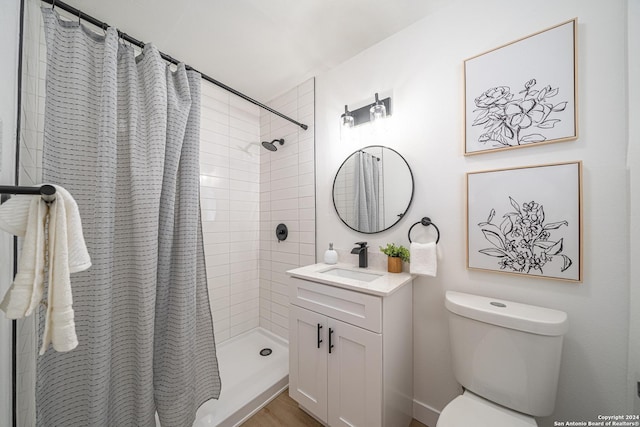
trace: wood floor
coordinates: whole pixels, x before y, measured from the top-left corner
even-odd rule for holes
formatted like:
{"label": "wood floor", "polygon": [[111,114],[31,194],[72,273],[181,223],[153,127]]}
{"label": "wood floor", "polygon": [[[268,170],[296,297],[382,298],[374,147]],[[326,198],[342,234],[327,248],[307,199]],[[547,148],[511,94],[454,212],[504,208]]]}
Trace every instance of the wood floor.
{"label": "wood floor", "polygon": [[[242,427],[323,427],[320,423],[299,408],[297,403],[290,398],[287,389],[243,424]],[[409,427],[428,427],[414,419]]]}

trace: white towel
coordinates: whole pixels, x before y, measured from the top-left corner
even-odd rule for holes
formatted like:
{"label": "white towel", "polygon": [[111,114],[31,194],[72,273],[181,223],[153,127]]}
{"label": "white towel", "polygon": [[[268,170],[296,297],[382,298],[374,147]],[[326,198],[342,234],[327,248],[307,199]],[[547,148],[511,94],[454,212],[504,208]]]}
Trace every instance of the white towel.
{"label": "white towel", "polygon": [[435,277],[437,272],[437,246],[435,242],[425,243],[416,243],[412,242],[410,245],[410,274],[426,275]]}
{"label": "white towel", "polygon": [[[83,237],[81,220],[76,202],[64,188],[56,186],[56,199],[49,207],[48,248],[48,281],[47,310],[40,354],[43,355],[50,343],[56,351],[69,351],[77,346],[70,279],[70,273],[86,270],[92,265]],[[39,196],[31,197],[28,213],[24,212],[26,204],[17,197],[17,202],[9,204],[13,199],[0,206],[0,228],[19,235],[25,235],[16,279],[0,305],[9,318],[21,318],[32,313],[42,298],[44,287],[45,246],[44,242],[46,205]]]}
{"label": "white towel", "polygon": [[19,237],[24,237],[27,229],[28,216],[32,201],[37,198],[33,196],[19,195],[18,196],[14,196],[4,203],[0,205],[0,229],[1,229]]}
{"label": "white towel", "polygon": [[5,312],[7,317],[11,319],[19,319],[32,314],[42,298],[43,288],[45,259],[44,258],[45,227],[46,205],[39,196],[16,196],[0,206],[0,228],[13,234],[24,238],[16,276],[11,287],[0,304],[0,308]]}

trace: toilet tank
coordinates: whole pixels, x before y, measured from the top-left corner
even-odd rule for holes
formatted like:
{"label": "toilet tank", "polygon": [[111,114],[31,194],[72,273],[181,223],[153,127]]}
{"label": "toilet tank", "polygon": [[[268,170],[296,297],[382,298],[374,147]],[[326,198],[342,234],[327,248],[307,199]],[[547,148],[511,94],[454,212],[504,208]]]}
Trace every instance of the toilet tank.
{"label": "toilet tank", "polygon": [[457,381],[468,390],[484,398],[517,411],[534,416],[549,416],[554,410],[561,357],[563,337],[567,330],[567,314],[561,311],[492,298],[451,291],[447,291],[445,304],[449,314],[449,322],[453,369]]}

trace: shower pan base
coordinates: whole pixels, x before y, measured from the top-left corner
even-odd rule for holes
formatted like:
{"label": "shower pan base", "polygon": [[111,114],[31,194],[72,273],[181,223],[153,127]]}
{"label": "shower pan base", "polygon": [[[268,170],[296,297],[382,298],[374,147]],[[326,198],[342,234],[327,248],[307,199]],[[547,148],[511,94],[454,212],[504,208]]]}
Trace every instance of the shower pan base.
{"label": "shower pan base", "polygon": [[[204,403],[197,412],[194,427],[233,427],[238,426],[288,387],[288,342],[263,328],[256,328],[221,343],[217,347],[217,353],[222,385],[221,394],[219,400],[211,400]],[[267,356],[261,356],[260,351],[268,347],[272,352]]]}

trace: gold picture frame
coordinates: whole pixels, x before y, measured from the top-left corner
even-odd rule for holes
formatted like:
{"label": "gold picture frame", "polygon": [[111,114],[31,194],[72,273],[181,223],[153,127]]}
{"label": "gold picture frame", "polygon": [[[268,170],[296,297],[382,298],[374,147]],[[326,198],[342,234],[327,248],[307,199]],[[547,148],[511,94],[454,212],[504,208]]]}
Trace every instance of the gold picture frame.
{"label": "gold picture frame", "polygon": [[530,277],[546,278],[576,282],[583,281],[582,242],[582,161],[569,162],[472,172],[466,174],[467,200],[466,207],[467,269],[501,272]]}
{"label": "gold picture frame", "polygon": [[471,155],[573,140],[578,139],[577,88],[577,18],[562,23],[467,59],[464,62],[464,155]]}

